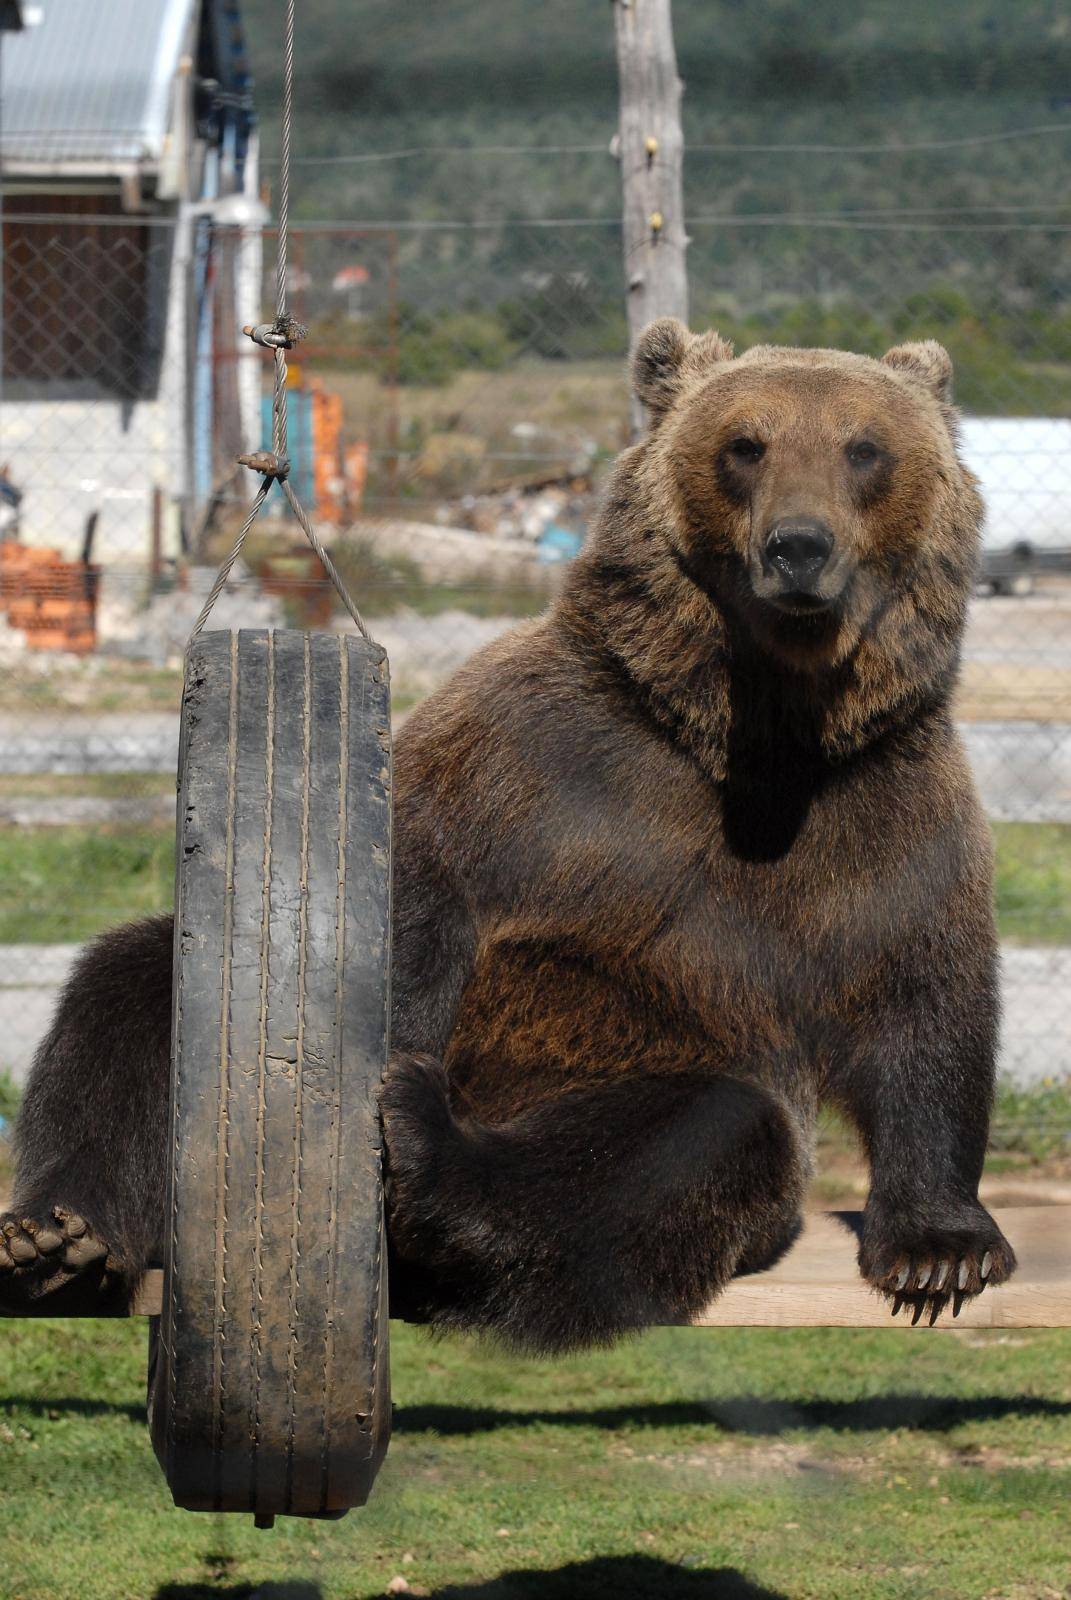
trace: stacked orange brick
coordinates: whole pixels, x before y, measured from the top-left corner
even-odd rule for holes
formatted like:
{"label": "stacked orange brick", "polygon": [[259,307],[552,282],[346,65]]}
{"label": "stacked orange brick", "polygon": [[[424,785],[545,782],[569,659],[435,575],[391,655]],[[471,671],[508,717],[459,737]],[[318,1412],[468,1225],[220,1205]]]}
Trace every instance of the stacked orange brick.
{"label": "stacked orange brick", "polygon": [[26,633],[27,649],[50,650],[89,653],[96,647],[96,608],[99,568],[80,561],[66,561],[56,549],[26,546],[14,540],[0,541],[0,613],[5,615],[10,626]]}

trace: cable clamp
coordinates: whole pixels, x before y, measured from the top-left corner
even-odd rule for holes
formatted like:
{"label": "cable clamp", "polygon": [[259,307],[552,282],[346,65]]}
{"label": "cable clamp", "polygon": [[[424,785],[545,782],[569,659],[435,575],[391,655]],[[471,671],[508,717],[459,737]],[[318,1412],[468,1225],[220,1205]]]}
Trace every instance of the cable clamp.
{"label": "cable clamp", "polygon": [[276,318],[274,322],[243,326],[243,333],[259,345],[272,350],[289,349],[307,337],[308,329],[288,313]]}
{"label": "cable clamp", "polygon": [[289,476],[291,465],[290,459],[267,450],[259,451],[242,455],[237,458],[238,464],[260,473],[267,479],[273,479],[282,482]]}

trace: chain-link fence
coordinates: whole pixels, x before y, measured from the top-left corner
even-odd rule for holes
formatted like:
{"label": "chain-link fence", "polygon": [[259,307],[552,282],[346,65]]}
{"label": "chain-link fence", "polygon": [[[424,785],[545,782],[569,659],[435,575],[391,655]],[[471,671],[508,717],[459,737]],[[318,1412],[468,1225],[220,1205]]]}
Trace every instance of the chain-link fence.
{"label": "chain-link fence", "polygon": [[[0,1067],[23,1072],[77,944],[109,921],[168,902],[180,651],[219,560],[254,487],[233,465],[236,454],[267,441],[270,361],[239,332],[272,302],[273,240],[196,217],[136,218],[100,202],[32,211],[7,203],[4,222],[0,466]],[[292,360],[290,441],[295,484],[390,659],[399,718],[475,649],[543,605],[581,542],[606,466],[626,439],[625,326],[618,227],[560,223],[300,226],[292,231],[292,307],[311,332]],[[715,325],[738,341],[840,346],[876,354],[907,337],[939,337],[954,354],[967,453],[988,494],[983,584],[972,610],[957,709],[998,846],[998,908],[1005,953],[1005,1069],[1024,1084],[1071,1072],[1071,419],[1071,313],[1067,312],[1071,234],[1025,221],[777,222],[777,249],[761,219],[692,220],[692,325]],[[329,587],[276,493],[213,623],[344,625]]]}

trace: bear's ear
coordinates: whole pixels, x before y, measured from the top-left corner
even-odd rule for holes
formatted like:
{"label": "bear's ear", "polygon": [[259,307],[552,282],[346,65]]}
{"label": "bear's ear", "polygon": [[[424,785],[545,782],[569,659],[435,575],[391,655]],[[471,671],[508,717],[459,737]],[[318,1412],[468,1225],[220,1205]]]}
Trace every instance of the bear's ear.
{"label": "bear's ear", "polygon": [[652,323],[641,334],[632,359],[632,382],[635,393],[655,419],[667,410],[679,391],[683,375],[719,361],[730,359],[733,354],[732,346],[713,331],[695,337],[677,318],[663,318]]}
{"label": "bear's ear", "polygon": [[933,340],[900,345],[888,351],[882,358],[883,363],[888,365],[923,384],[939,401],[951,402],[953,369],[951,358],[943,346]]}

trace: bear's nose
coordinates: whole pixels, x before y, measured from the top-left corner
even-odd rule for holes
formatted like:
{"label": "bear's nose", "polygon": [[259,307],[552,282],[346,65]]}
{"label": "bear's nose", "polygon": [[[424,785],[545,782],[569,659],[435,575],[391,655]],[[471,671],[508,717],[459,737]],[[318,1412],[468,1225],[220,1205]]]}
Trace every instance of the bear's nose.
{"label": "bear's nose", "polygon": [[770,567],[796,589],[805,589],[813,587],[832,553],[834,542],[832,532],[824,522],[813,518],[790,517],[778,520],[768,530],[765,545],[765,558]]}

